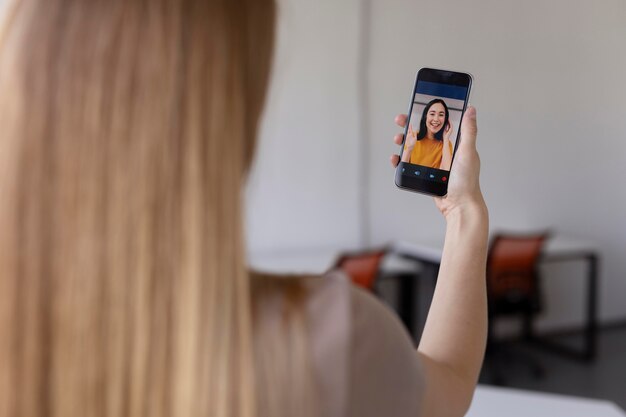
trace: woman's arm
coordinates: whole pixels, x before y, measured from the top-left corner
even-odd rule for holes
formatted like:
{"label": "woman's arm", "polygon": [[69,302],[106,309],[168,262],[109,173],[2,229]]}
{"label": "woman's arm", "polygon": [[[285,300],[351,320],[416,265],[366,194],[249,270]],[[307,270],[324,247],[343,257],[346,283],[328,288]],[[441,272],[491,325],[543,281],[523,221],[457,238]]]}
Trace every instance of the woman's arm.
{"label": "woman's arm", "polygon": [[423,403],[423,416],[463,416],[470,405],[484,355],[487,331],[486,266],[488,228],[488,214],[479,185],[479,159],[476,149],[476,111],[470,107],[464,117],[461,129],[461,140],[454,167],[451,172],[447,197],[434,199],[447,222],[446,236],[439,275],[435,292],[422,337],[418,349],[426,373],[426,390]]}
{"label": "woman's arm", "polygon": [[477,206],[455,209],[446,216],[447,226],[443,255],[435,292],[418,350],[426,371],[426,390],[423,404],[424,416],[463,416],[469,407],[478,378],[484,354],[487,330],[487,307],[485,279],[485,265],[487,250],[488,220],[486,208]]}

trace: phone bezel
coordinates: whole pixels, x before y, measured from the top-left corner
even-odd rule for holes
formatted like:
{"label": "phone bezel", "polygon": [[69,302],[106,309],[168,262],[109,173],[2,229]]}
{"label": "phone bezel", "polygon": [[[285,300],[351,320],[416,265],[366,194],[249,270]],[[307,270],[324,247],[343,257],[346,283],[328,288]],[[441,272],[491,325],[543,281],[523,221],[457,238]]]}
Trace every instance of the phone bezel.
{"label": "phone bezel", "polygon": [[[467,92],[464,101],[461,119],[466,111],[473,79],[472,75],[468,73],[429,68],[421,68],[416,75],[411,95],[407,114],[409,118],[412,113],[417,86],[419,81],[425,81],[460,86],[467,88]],[[444,183],[416,178],[402,175],[401,169],[405,163],[400,162],[395,171],[395,183],[398,188],[419,193],[443,197],[447,194],[448,182]],[[452,168],[456,154],[460,141],[460,124],[455,142],[450,169]],[[403,140],[400,146],[400,152],[399,156],[401,157],[408,130],[408,119],[407,124],[404,129]]]}

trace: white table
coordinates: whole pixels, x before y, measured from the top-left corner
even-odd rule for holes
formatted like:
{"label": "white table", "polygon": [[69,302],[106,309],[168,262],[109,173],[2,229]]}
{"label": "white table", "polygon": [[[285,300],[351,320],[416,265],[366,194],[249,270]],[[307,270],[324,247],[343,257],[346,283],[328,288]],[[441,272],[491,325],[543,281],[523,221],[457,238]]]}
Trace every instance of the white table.
{"label": "white table", "polygon": [[[560,259],[564,257],[570,258],[587,256],[591,252],[595,253],[599,250],[596,245],[588,241],[558,235],[548,238],[542,250],[542,256],[545,260]],[[444,243],[442,239],[437,241],[433,241],[426,243],[421,243],[406,241],[396,241],[391,244],[391,250],[395,252],[401,253],[416,257],[426,261],[439,264],[441,261],[441,257]]]}
{"label": "white table", "polygon": [[626,413],[613,403],[607,401],[529,391],[478,385],[471,407],[465,417],[561,417],[626,417]]}
{"label": "white table", "polygon": [[[259,251],[250,253],[248,257],[251,266],[255,269],[275,273],[322,273],[331,268],[338,256],[346,250],[358,250],[358,248],[321,247],[312,249],[302,250],[303,249],[272,251]],[[589,242],[557,236],[549,239],[544,246],[543,253],[546,260],[557,259],[563,257],[585,256],[592,252],[597,252],[597,247]],[[416,258],[420,260],[440,264],[443,245],[443,240],[425,243],[420,243],[405,241],[393,241],[389,247],[390,251],[396,253]]]}
{"label": "white table", "polygon": [[[587,361],[593,360],[596,354],[598,275],[599,261],[598,250],[595,244],[581,240],[557,235],[548,239],[542,250],[542,262],[562,262],[572,260],[585,260],[588,264],[586,296],[586,318],[583,350],[579,351],[542,340],[543,345],[569,356]],[[334,265],[338,255],[347,249],[354,250],[358,248],[347,248],[327,247],[307,250],[252,252],[248,257],[252,268],[265,272],[278,273],[303,273],[322,274]],[[404,241],[395,241],[387,247],[391,253],[415,260],[437,268],[440,264],[443,246],[443,240],[426,243],[419,243]],[[415,321],[413,305],[415,301],[407,299],[401,304],[399,313],[408,328],[412,330]],[[386,257],[381,270],[386,271],[396,271],[409,268],[399,264],[398,257]],[[409,298],[413,296],[412,280],[401,280],[402,287],[400,293]]]}
{"label": "white table", "polygon": [[341,249],[330,247],[325,248],[317,248],[304,251],[305,250],[267,251],[253,252],[248,255],[249,263],[252,268],[259,271],[278,274],[321,274],[329,270],[334,264],[338,256],[342,253]]}
{"label": "white table", "polygon": [[[248,255],[250,265],[253,269],[264,272],[280,274],[322,274],[326,272],[334,266],[339,256],[347,251],[329,247],[327,248],[320,248],[304,251],[300,250],[286,251],[272,251],[254,252]],[[419,266],[414,262],[408,262],[400,256],[391,253],[382,260],[381,270],[392,273],[400,271],[416,273],[419,272]],[[359,248],[352,251],[358,252]]]}

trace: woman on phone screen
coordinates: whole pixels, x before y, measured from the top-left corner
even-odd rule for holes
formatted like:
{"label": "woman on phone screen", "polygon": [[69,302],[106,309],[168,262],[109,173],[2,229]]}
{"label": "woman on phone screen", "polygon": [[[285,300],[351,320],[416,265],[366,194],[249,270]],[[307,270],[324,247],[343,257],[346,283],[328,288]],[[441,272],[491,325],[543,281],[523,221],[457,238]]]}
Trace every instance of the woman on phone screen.
{"label": "woman on phone screen", "polygon": [[423,111],[418,131],[414,131],[410,123],[401,160],[413,164],[450,171],[453,150],[453,146],[450,139],[452,131],[452,125],[449,119],[449,111],[447,106],[443,100],[439,99],[434,99],[426,105]]}

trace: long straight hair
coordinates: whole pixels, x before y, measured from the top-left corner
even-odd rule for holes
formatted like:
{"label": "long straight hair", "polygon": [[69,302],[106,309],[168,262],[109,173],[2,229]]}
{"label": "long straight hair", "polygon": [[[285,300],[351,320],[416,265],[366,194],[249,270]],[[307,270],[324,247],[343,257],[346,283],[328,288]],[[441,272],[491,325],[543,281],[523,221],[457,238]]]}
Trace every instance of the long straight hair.
{"label": "long straight hair", "polygon": [[258,120],[263,104],[271,60],[275,9],[273,0],[16,0],[5,6],[0,37],[0,417],[43,416],[262,416],[257,399],[269,389],[283,389],[285,396],[300,389],[296,382],[292,387],[258,388],[256,374],[250,281],[246,268],[242,227],[241,191],[254,150]]}

